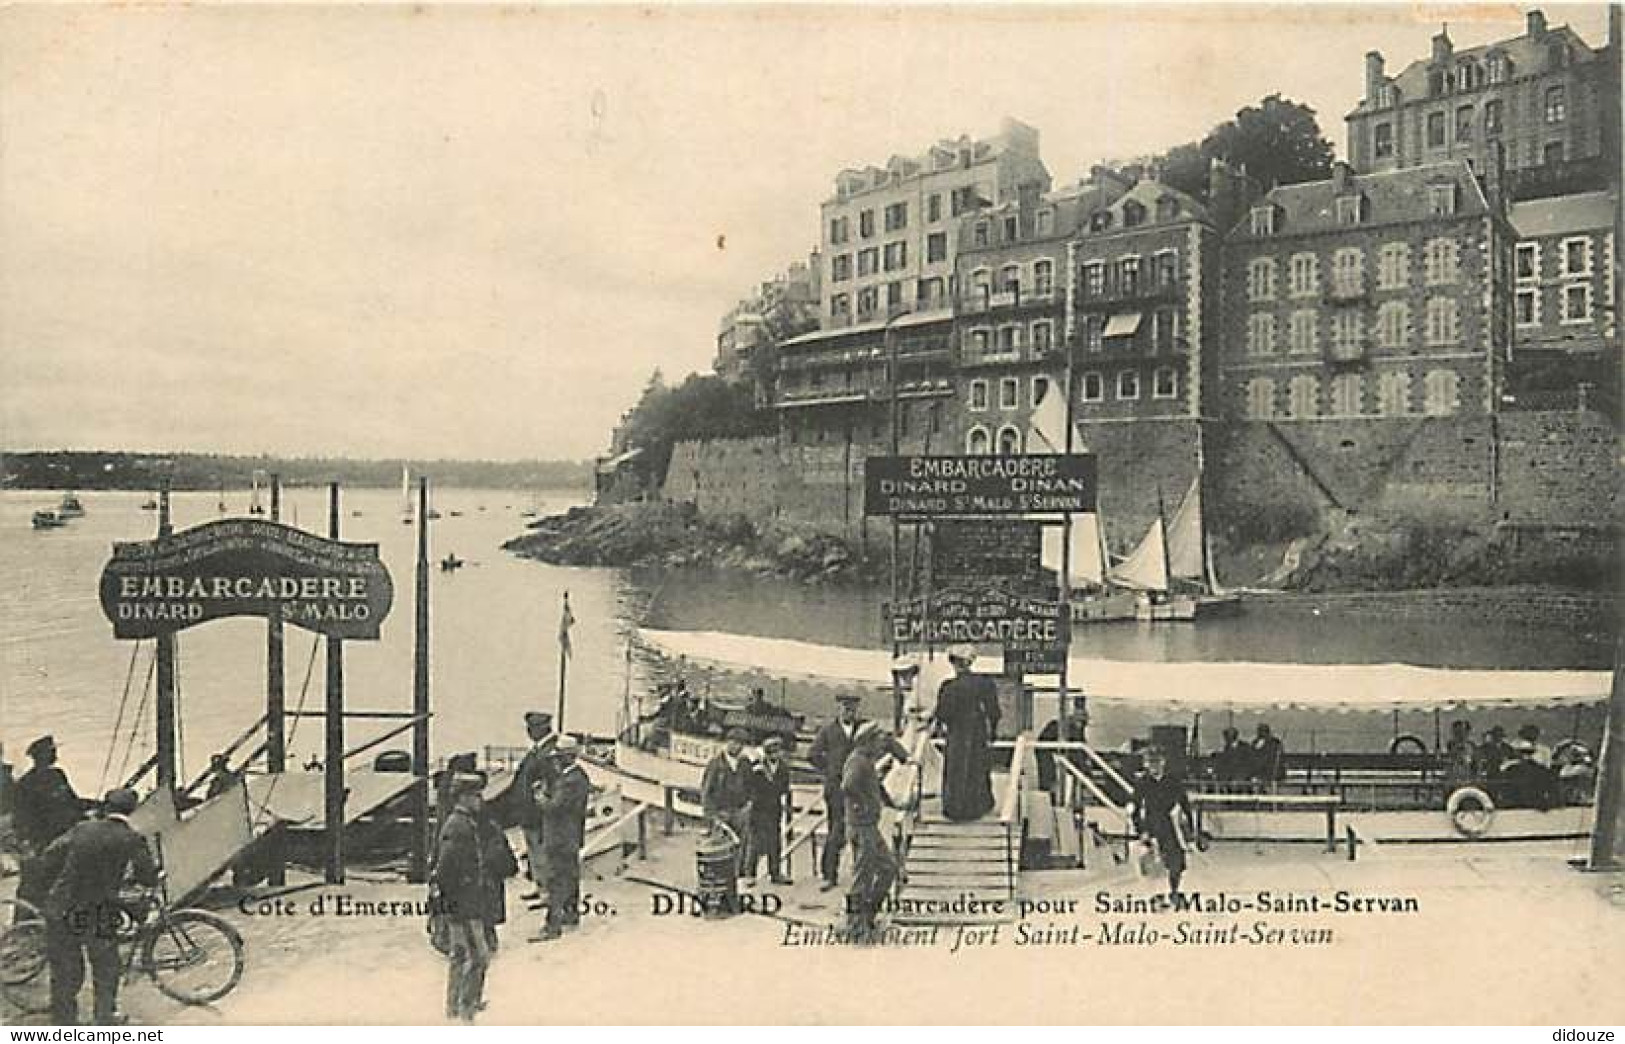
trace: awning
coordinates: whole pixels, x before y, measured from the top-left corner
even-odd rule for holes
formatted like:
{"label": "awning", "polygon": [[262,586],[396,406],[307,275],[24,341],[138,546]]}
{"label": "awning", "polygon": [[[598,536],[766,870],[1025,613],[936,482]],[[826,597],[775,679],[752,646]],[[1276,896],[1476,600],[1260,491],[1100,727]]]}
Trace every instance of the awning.
{"label": "awning", "polygon": [[1110,317],[1103,331],[1102,337],[1109,338],[1127,336],[1132,336],[1138,332],[1143,316],[1142,312],[1114,314]]}
{"label": "awning", "polygon": [[[1461,670],[1393,664],[1349,664],[1315,665],[1269,663],[1112,661],[1074,656],[1069,659],[1069,678],[1094,701],[1182,709],[1248,709],[1295,708],[1333,711],[1416,710],[1459,707],[1540,707],[1592,705],[1608,701],[1611,672],[1566,670]],[[697,666],[743,674],[809,681],[835,688],[872,687],[890,682],[890,652],[712,632],[680,632],[643,629],[640,640],[662,654]],[[991,672],[999,657],[983,656],[980,669]]]}

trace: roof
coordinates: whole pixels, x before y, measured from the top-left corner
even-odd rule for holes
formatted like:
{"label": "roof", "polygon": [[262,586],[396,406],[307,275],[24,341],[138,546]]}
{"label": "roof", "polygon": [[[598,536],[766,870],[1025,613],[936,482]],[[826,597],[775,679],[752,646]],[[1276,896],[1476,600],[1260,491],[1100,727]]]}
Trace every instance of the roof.
{"label": "roof", "polygon": [[[1364,197],[1361,227],[1439,220],[1431,211],[1427,187],[1442,183],[1454,183],[1458,188],[1456,218],[1482,216],[1491,210],[1479,182],[1464,160],[1366,174],[1348,176],[1348,192]],[[1334,178],[1320,181],[1275,187],[1256,206],[1268,203],[1277,207],[1275,235],[1255,238],[1266,239],[1312,233],[1350,230],[1337,222],[1335,203],[1338,194]],[[1228,236],[1233,240],[1253,239],[1249,214],[1241,219]]]}
{"label": "roof", "polygon": [[[1205,206],[1181,190],[1152,179],[1141,179],[1133,187],[1113,201],[1108,209],[1112,214],[1112,231],[1126,227],[1122,217],[1125,209],[1131,202],[1144,208],[1145,214],[1139,228],[1154,227],[1158,225],[1193,220],[1208,220],[1208,212]],[[1158,219],[1157,210],[1159,202],[1171,200],[1179,206],[1173,217]]]}
{"label": "roof", "polygon": [[[843,327],[816,330],[781,342],[779,348],[792,347],[847,336],[882,331],[887,325],[887,320],[876,320]],[[891,322],[891,327],[899,329],[913,327],[953,319],[953,312],[951,307],[927,311],[907,313]]]}
{"label": "roof", "polygon": [[1576,233],[1607,230],[1614,225],[1618,201],[1612,192],[1596,191],[1526,201],[1513,204],[1511,211],[1511,221],[1520,238],[1535,238]]}
{"label": "roof", "polygon": [[[1489,44],[1453,50],[1448,64],[1456,65],[1464,61],[1482,61],[1497,51],[1511,61],[1511,77],[1520,77],[1545,72],[1552,67],[1551,46],[1562,42],[1568,45],[1569,61],[1575,65],[1595,60],[1596,52],[1567,25],[1548,28],[1540,39],[1536,39],[1526,34]],[[1434,64],[1431,56],[1413,61],[1390,81],[1398,88],[1400,103],[1434,100],[1428,96],[1428,75]],[[1356,111],[1367,112],[1368,100],[1362,100]]]}

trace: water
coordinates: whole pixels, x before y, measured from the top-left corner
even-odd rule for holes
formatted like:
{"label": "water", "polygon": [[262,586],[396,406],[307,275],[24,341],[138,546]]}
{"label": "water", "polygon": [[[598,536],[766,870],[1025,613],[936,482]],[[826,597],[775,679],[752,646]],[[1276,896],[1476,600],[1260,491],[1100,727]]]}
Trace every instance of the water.
{"label": "water", "polygon": [[[557,695],[559,613],[562,593],[569,590],[576,621],[569,672],[568,727],[601,733],[613,730],[624,690],[646,687],[646,665],[625,658],[629,623],[676,629],[719,630],[857,646],[878,646],[881,589],[808,585],[719,572],[654,573],[552,566],[511,556],[499,544],[523,530],[530,493],[447,489],[435,495],[442,518],[432,529],[431,559],[454,553],[470,563],[457,573],[431,572],[433,735],[435,753],[522,742],[521,714],[527,709],[553,709]],[[63,763],[83,791],[96,789],[142,761],[152,748],[151,706],[140,707],[150,671],[153,644],[116,641],[97,601],[97,580],[114,541],[151,538],[157,521],[139,493],[83,493],[87,515],[62,529],[35,533],[28,525],[32,511],[56,505],[56,494],[9,491],[0,497],[0,671],[0,739],[14,762],[34,736],[51,731],[63,746]],[[1239,617],[1186,626],[1119,625],[1079,629],[1078,648],[1087,655],[1126,660],[1241,660],[1331,663],[1400,662],[1449,667],[1607,668],[1609,641],[1556,630],[1490,626],[1480,621],[1310,617],[1251,609]],[[183,631],[178,639],[184,766],[190,776],[264,711],[264,622],[237,618]],[[376,541],[395,582],[396,600],[379,641],[345,643],[346,695],[351,709],[405,711],[411,702],[414,528],[401,524],[397,491],[345,490],[340,529],[346,540]],[[290,626],[285,644],[288,706],[322,706],[324,666],[318,637]],[[326,491],[304,488],[286,493],[283,520],[325,533]],[[217,492],[177,494],[172,500],[177,529],[217,518]],[[293,735],[292,755],[302,762],[321,749],[321,718],[304,718]],[[385,726],[353,720],[348,726],[350,747],[376,736]],[[561,512],[581,499],[566,493],[546,496],[535,506],[544,513]],[[1102,722],[1101,742],[1115,742],[1137,722]],[[127,675],[131,678],[124,724],[113,741]],[[228,490],[229,507],[245,511],[248,493]],[[1431,721],[1400,723],[1431,738]],[[1567,733],[1574,723],[1553,720],[1542,727]]]}

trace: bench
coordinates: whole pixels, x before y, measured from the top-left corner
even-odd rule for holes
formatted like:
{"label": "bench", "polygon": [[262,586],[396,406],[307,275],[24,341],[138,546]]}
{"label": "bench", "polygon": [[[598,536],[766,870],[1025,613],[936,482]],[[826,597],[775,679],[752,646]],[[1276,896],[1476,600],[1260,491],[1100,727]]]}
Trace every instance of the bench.
{"label": "bench", "polygon": [[1327,852],[1335,851],[1337,842],[1337,811],[1341,804],[1341,796],[1334,794],[1287,795],[1262,793],[1246,794],[1204,793],[1198,792],[1190,795],[1195,822],[1194,826],[1197,837],[1202,837],[1203,811],[1208,808],[1250,809],[1260,811],[1315,809],[1323,810],[1326,817]]}

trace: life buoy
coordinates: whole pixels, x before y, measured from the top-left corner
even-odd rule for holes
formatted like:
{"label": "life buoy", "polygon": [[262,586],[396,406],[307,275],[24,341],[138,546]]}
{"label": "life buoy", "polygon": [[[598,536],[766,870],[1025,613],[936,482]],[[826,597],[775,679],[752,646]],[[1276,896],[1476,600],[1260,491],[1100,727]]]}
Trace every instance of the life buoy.
{"label": "life buoy", "polygon": [[1421,738],[1413,734],[1402,734],[1395,737],[1391,742],[1388,749],[1389,753],[1395,755],[1407,753],[1406,747],[1412,748],[1410,752],[1420,754],[1428,753],[1427,745]]}
{"label": "life buoy", "polygon": [[1552,754],[1554,765],[1571,764],[1593,763],[1594,759],[1592,753],[1585,744],[1577,740],[1570,739],[1559,742],[1553,748]]}
{"label": "life buoy", "polygon": [[1465,836],[1472,838],[1480,837],[1488,831],[1494,818],[1495,805],[1488,793],[1475,786],[1463,786],[1452,792],[1447,801],[1445,810],[1456,830]]}

